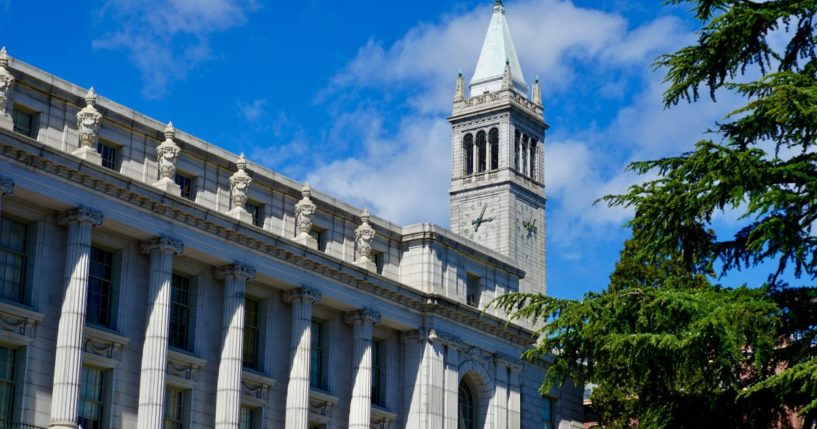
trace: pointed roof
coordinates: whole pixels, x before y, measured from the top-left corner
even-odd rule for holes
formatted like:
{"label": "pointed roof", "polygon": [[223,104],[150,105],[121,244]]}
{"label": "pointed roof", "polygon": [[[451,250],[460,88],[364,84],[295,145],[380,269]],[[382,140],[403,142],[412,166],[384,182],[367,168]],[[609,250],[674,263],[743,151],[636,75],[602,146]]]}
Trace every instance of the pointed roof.
{"label": "pointed roof", "polygon": [[487,91],[496,91],[501,89],[503,76],[506,63],[510,65],[512,81],[514,89],[526,95],[528,88],[513,43],[502,0],[495,0],[492,17],[476,68],[470,84],[471,95],[477,95]]}

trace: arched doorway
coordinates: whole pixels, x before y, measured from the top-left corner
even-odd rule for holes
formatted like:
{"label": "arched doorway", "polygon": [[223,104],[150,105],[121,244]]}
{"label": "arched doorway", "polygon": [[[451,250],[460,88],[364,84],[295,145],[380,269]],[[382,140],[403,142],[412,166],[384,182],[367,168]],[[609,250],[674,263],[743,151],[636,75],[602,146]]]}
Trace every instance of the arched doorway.
{"label": "arched doorway", "polygon": [[458,429],[476,429],[477,423],[478,398],[475,394],[475,391],[465,377],[460,382],[458,390]]}

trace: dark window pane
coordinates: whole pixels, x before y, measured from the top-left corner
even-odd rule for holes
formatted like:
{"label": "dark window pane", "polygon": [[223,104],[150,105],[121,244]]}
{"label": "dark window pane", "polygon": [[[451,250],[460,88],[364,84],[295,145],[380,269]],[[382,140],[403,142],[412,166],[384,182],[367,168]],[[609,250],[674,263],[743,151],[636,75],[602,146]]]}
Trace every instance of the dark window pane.
{"label": "dark window pane", "polygon": [[476,410],[474,397],[471,389],[464,379],[459,383],[458,396],[459,405],[458,410],[458,429],[475,429],[476,425]]}
{"label": "dark window pane", "polygon": [[383,341],[374,341],[372,344],[372,391],[371,393],[372,403],[376,405],[383,405],[383,379],[382,375],[383,369],[383,357],[384,346]]}
{"label": "dark window pane", "polygon": [[312,321],[311,326],[310,368],[310,387],[323,388],[323,326],[320,322]]}
{"label": "dark window pane", "polygon": [[487,156],[486,153],[486,136],[485,132],[481,131],[476,135],[476,142],[478,161],[478,168],[477,172],[480,173],[484,172],[486,169]]}
{"label": "dark window pane", "polygon": [[471,134],[467,134],[463,140],[463,145],[465,165],[465,174],[468,175],[473,174],[473,162],[474,150],[473,137]]}
{"label": "dark window pane", "polygon": [[166,401],[164,421],[164,429],[180,429],[184,428],[185,398],[186,394],[185,391],[169,387],[166,390]]}
{"label": "dark window pane", "polygon": [[244,331],[243,354],[243,366],[252,369],[259,369],[259,308],[259,302],[251,299],[246,299],[245,304],[245,322]]}
{"label": "dark window pane", "polygon": [[489,135],[489,141],[491,157],[491,162],[490,169],[494,170],[498,169],[499,163],[499,137],[498,130],[495,128],[490,130]]}
{"label": "dark window pane", "polygon": [[34,133],[34,115],[15,108],[12,112],[13,126],[15,132],[25,135],[32,138],[36,137]]}
{"label": "dark window pane", "polygon": [[239,429],[251,429],[255,428],[255,422],[257,411],[256,409],[250,409],[245,407],[241,407],[240,412],[240,424]]}
{"label": "dark window pane", "polygon": [[102,160],[102,166],[112,170],[116,170],[117,153],[117,149],[115,147],[102,143],[102,141],[98,141],[97,146],[97,152],[100,153]]}
{"label": "dark window pane", "polygon": [[113,253],[92,246],[91,251],[91,258],[89,270],[88,291],[86,307],[86,323],[112,328],[113,265]]}
{"label": "dark window pane", "polygon": [[467,274],[466,281],[466,304],[477,307],[478,304],[479,292],[479,284],[480,278],[471,274]]}
{"label": "dark window pane", "polygon": [[23,303],[24,297],[26,267],[27,269],[26,246],[28,235],[28,225],[5,218],[0,218],[0,298]]}
{"label": "dark window pane", "polygon": [[15,373],[14,369],[15,363],[15,350],[4,347],[0,347],[0,419],[4,421],[13,421],[15,416],[13,410],[15,395],[15,381],[14,383]]}
{"label": "dark window pane", "polygon": [[104,371],[97,369],[83,366],[81,376],[79,414],[78,423],[85,429],[102,429],[104,399]]}
{"label": "dark window pane", "polygon": [[174,179],[175,183],[181,188],[181,197],[188,199],[193,200],[192,178],[186,176],[178,173],[176,173]]}
{"label": "dark window pane", "polygon": [[245,205],[245,209],[249,212],[252,217],[252,224],[259,227],[263,227],[263,222],[261,222],[261,218],[260,216],[261,210],[260,206],[253,203],[247,202]]}
{"label": "dark window pane", "polygon": [[192,347],[190,340],[191,308],[191,288],[190,279],[175,274],[172,276],[171,289],[170,330],[170,346],[189,351]]}

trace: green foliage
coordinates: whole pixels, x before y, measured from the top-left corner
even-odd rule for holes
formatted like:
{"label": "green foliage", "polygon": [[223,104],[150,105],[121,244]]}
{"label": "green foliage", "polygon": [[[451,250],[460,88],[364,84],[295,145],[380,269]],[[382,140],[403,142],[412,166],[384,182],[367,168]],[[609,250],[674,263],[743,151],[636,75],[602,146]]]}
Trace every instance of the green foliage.
{"label": "green foliage", "polygon": [[[655,68],[666,71],[665,106],[697,101],[703,88],[713,100],[726,91],[743,98],[746,103],[709,129],[712,138],[698,142],[693,151],[668,158],[633,163],[629,168],[640,174],[657,173],[657,178],[631,187],[626,194],[604,197],[609,205],[633,208],[635,217],[628,223],[632,232],[607,289],[575,301],[525,294],[504,295],[493,303],[515,317],[541,322],[540,341],[524,355],[530,359],[549,357],[553,361],[542,389],[574,378],[595,384],[592,400],[605,427],[686,428],[719,427],[785,427],[782,417],[791,410],[804,414],[817,411],[817,207],[817,64],[815,24],[817,0],[670,0],[674,4],[688,4],[701,25],[696,44],[659,58]],[[714,283],[732,271],[769,266],[773,268],[747,287],[727,288]],[[736,212],[739,226],[734,234],[719,236],[712,222],[719,214]],[[793,286],[783,281],[787,276],[799,283]]]}

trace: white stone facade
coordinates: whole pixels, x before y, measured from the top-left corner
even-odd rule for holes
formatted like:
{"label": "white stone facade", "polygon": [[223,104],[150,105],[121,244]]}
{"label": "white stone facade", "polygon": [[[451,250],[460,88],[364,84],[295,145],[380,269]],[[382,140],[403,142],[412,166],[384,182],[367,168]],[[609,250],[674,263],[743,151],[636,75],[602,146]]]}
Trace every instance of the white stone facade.
{"label": "white stone facade", "polygon": [[[113,429],[173,427],[196,428],[459,428],[462,383],[472,390],[475,428],[581,428],[581,388],[569,384],[542,397],[537,391],[548,363],[521,362],[518,357],[531,341],[531,332],[518,325],[507,325],[501,314],[480,309],[492,298],[531,282],[528,269],[544,291],[544,266],[518,261],[505,232],[494,232],[483,244],[430,224],[401,227],[346,204],[96,94],[92,106],[101,115],[91,138],[81,137],[76,115],[88,106],[87,91],[11,57],[3,66],[14,79],[8,87],[8,110],[29,115],[31,129],[0,121],[0,213],[7,237],[0,240],[0,254],[15,258],[20,268],[12,278],[0,266],[0,352],[10,357],[10,373],[0,377],[0,398],[12,405],[5,418],[36,427],[75,428],[78,421]],[[538,245],[544,258],[544,195],[536,179],[473,189],[455,173],[451,221],[470,209],[467,202],[490,198],[496,205],[491,226],[512,225],[522,204],[540,223]],[[477,127],[473,98],[463,98],[455,113],[455,148],[465,122]],[[504,140],[514,134],[509,128],[516,118],[541,136],[544,124],[513,110],[498,123]],[[75,155],[95,138],[100,158]],[[170,147],[172,156],[157,162],[157,147]],[[472,274],[479,274],[478,291],[469,290]],[[517,100],[517,104],[536,113],[535,107]],[[455,155],[453,171],[463,167]]]}

